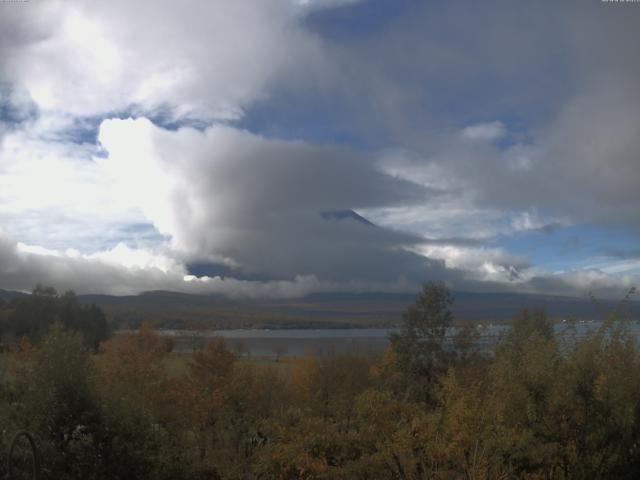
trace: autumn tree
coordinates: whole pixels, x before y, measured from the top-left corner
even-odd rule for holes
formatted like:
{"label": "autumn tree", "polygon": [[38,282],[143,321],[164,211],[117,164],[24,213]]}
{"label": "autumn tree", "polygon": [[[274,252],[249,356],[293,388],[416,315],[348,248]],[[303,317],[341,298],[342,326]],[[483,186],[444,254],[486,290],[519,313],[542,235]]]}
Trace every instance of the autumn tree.
{"label": "autumn tree", "polygon": [[212,450],[219,446],[218,441],[217,426],[232,377],[235,360],[235,356],[227,349],[224,341],[219,339],[206,344],[204,348],[195,352],[189,365],[188,375],[184,378],[169,382],[170,389],[170,396],[173,400],[173,404],[178,407],[185,422],[185,427],[191,431],[195,439],[200,471],[208,471],[212,475],[216,473],[215,462],[211,455]]}
{"label": "autumn tree", "polygon": [[347,355],[335,355],[337,356],[314,357],[301,358],[295,365],[292,374],[293,387],[298,397],[300,407],[324,419],[333,419],[344,424],[344,428],[348,428],[350,420],[353,414],[354,399],[368,387],[370,383],[369,375],[371,363],[367,358]]}
{"label": "autumn tree", "polygon": [[217,436],[217,447],[215,453],[216,468],[221,473],[223,478],[254,478],[254,472],[256,452],[268,441],[268,434],[264,427],[266,423],[275,420],[279,422],[283,413],[289,409],[293,401],[289,378],[284,368],[277,368],[271,365],[249,364],[242,363],[234,366],[231,382],[227,387],[224,404],[220,410],[216,426]]}
{"label": "autumn tree", "polygon": [[165,403],[166,374],[163,362],[167,354],[166,345],[149,324],[145,324],[137,331],[116,337],[103,344],[102,351],[96,362],[97,372],[94,385],[99,395],[106,423],[110,433],[109,447],[104,454],[106,459],[111,465],[111,478],[148,478],[167,460],[162,447],[164,442],[168,443],[169,434],[160,421]]}

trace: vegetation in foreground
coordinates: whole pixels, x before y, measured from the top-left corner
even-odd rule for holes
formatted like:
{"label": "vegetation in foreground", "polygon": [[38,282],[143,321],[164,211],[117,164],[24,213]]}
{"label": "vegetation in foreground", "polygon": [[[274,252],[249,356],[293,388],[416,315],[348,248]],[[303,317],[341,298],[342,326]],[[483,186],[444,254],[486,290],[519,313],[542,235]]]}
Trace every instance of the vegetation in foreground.
{"label": "vegetation in foreground", "polygon": [[613,316],[587,338],[556,337],[543,312],[522,313],[491,355],[475,350],[473,329],[462,330],[451,347],[443,333],[452,320],[450,294],[444,285],[428,283],[404,317],[403,328],[382,358],[343,356],[303,358],[293,361],[288,369],[239,362],[220,340],[193,354],[185,371],[167,373],[167,345],[150,327],[104,342],[98,353],[59,311],[45,334],[15,341],[12,354],[2,356],[0,425],[2,432],[0,451],[4,456],[11,433],[25,428],[35,435],[42,455],[42,479],[441,479],[462,478],[475,479],[524,478],[535,479],[638,478],[640,471],[640,349],[620,318]]}

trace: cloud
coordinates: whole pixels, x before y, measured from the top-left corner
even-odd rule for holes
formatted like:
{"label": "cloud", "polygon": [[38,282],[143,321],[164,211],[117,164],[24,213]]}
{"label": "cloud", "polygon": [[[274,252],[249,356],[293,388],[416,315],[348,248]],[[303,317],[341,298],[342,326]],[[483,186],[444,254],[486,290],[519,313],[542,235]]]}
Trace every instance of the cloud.
{"label": "cloud", "polygon": [[324,285],[312,276],[299,276],[289,281],[275,281],[269,282],[247,281],[217,277],[194,277],[188,275],[184,267],[174,259],[158,253],[119,245],[110,250],[90,255],[84,255],[74,251],[61,252],[18,243],[0,232],[0,288],[30,291],[37,283],[55,286],[59,290],[73,289],[78,293],[102,293],[118,295],[134,294],[151,290],[167,290],[199,294],[221,294],[235,298],[286,298],[303,296],[308,293],[326,288],[332,290],[328,285]]}
{"label": "cloud", "polygon": [[0,20],[3,48],[0,53],[0,79],[20,86],[27,90],[39,108],[82,116],[92,116],[134,109],[150,112],[165,112],[173,118],[238,118],[248,103],[265,95],[269,84],[289,72],[297,73],[301,63],[313,70],[314,62],[322,62],[315,38],[299,28],[295,10],[288,0],[216,2],[153,0],[105,2],[92,1],[73,4],[51,0],[33,3],[24,8],[12,10]]}
{"label": "cloud", "polygon": [[598,298],[621,299],[633,287],[637,285],[637,279],[630,275],[611,275],[597,269],[587,269],[553,275],[541,275],[530,278],[522,291],[547,294],[586,297],[590,292]]}
{"label": "cloud", "polygon": [[[614,7],[600,3],[566,2],[562,4],[543,2],[523,8],[508,2],[495,1],[486,3],[460,2],[427,3],[396,9],[381,28],[359,28],[355,33],[327,39],[325,46],[337,67],[332,69],[334,97],[324,98],[336,113],[330,120],[357,137],[358,141],[385,148],[393,144],[403,149],[406,160],[392,165],[385,159],[389,171],[401,171],[402,178],[437,187],[449,194],[451,213],[471,210],[488,212],[488,222],[496,211],[506,216],[535,210],[545,223],[592,223],[638,230],[637,153],[640,148],[640,97],[637,93],[640,67],[634,47],[640,39],[636,26],[640,10]],[[322,22],[318,22],[317,31],[322,33]],[[356,13],[366,12],[366,3]]]}
{"label": "cloud", "polygon": [[603,248],[602,253],[607,256],[622,260],[631,260],[640,259],[640,248],[632,249],[610,248]]}
{"label": "cloud", "polygon": [[346,6],[354,4],[364,0],[293,0],[294,4],[309,11],[331,7]]}
{"label": "cloud", "polygon": [[407,152],[396,151],[392,157],[383,157],[381,161],[384,170],[406,180],[442,189],[440,202],[432,212],[442,208],[452,213],[447,218],[448,222],[458,223],[457,211],[464,217],[471,211],[486,212],[484,226],[491,226],[491,216],[497,213],[505,220],[514,215],[514,230],[540,228],[546,225],[594,224],[638,230],[640,226],[637,210],[640,206],[636,187],[640,181],[640,171],[637,167],[637,153],[640,149],[640,101],[634,85],[627,78],[609,77],[605,80],[597,79],[583,86],[544,127],[539,128],[534,139],[524,143],[512,132],[503,132],[500,140],[506,140],[506,145],[496,145],[486,141],[466,141],[470,126],[462,130],[462,138],[454,132],[443,134],[429,151],[421,154],[419,149]]}
{"label": "cloud", "polygon": [[0,141],[0,221],[3,227],[25,243],[44,244],[51,248],[64,249],[71,247],[86,250],[102,248],[121,234],[122,225],[144,222],[144,217],[141,212],[114,194],[112,182],[92,160],[93,155],[99,155],[99,148],[94,143],[74,141],[73,132],[78,131],[78,124],[70,117],[43,114],[24,121],[8,130]]}
{"label": "cloud", "polygon": [[[590,223],[638,229],[640,200],[636,187],[640,181],[637,153],[640,149],[640,97],[637,93],[640,69],[636,53],[631,46],[640,40],[638,30],[632,26],[638,19],[640,11],[606,7],[600,4],[581,4],[569,2],[560,11],[556,21],[545,28],[559,29],[549,36],[561,35],[562,40],[556,48],[537,48],[538,56],[551,59],[553,52],[564,52],[567,62],[565,69],[553,75],[547,72],[547,78],[559,82],[566,78],[565,86],[572,87],[562,97],[541,99],[542,104],[552,102],[554,110],[536,122],[528,122],[529,131],[524,135],[512,131],[501,132],[507,146],[466,147],[454,138],[446,137],[433,152],[424,156],[425,169],[440,171],[442,176],[456,179],[458,186],[468,191],[475,206],[506,211],[536,209],[549,217],[577,223]],[[530,90],[530,84],[522,84],[523,95]],[[527,111],[531,111],[533,105],[526,105]],[[613,50],[609,45],[621,45]],[[546,29],[538,25],[540,33]]]}
{"label": "cloud", "polygon": [[502,122],[498,121],[477,124],[466,127],[462,130],[462,136],[470,140],[492,141],[503,137],[506,133],[506,127]]}
{"label": "cloud", "polygon": [[525,259],[511,254],[500,248],[495,248],[446,245],[422,245],[416,250],[421,254],[429,258],[440,259],[444,261],[447,268],[464,271],[468,280],[499,282],[507,283],[520,280],[522,276],[530,266],[529,262]]}
{"label": "cloud", "polygon": [[[272,140],[227,126],[215,125],[202,132],[188,128],[172,131],[157,127],[147,120],[108,120],[101,124],[99,138],[108,155],[98,162],[120,187],[120,195],[139,207],[160,232],[171,238],[172,246],[194,261],[225,257],[246,272],[269,275],[275,278],[291,278],[297,275],[314,275],[325,281],[365,280],[373,282],[395,281],[402,276],[419,283],[426,275],[444,273],[440,264],[408,252],[403,247],[422,241],[419,237],[382,228],[372,229],[358,221],[326,219],[322,212],[397,204],[422,203],[437,192],[389,176],[377,170],[374,164],[360,154],[342,147],[318,146],[298,141]],[[144,178],[144,189],[139,180]]]}
{"label": "cloud", "polygon": [[[126,295],[152,290],[167,290],[195,294],[219,294],[238,299],[265,298],[298,298],[313,292],[415,292],[418,286],[406,279],[400,278],[393,282],[360,281],[351,279],[342,281],[323,281],[313,275],[300,275],[288,280],[274,280],[260,281],[229,278],[189,275],[180,261],[163,252],[131,248],[121,244],[109,250],[88,255],[71,250],[64,252],[19,243],[0,231],[0,288],[29,291],[38,283],[54,286],[58,290],[72,289],[80,294],[95,293]],[[585,270],[553,275],[537,269],[514,270],[515,266],[499,265],[509,256],[496,250],[454,251],[445,248],[439,253],[452,265],[468,268],[481,267],[475,270],[450,270],[448,284],[460,291],[506,291],[585,296],[590,290],[601,298],[618,298],[634,284],[631,276],[612,276],[596,269]],[[518,274],[509,278],[509,270]],[[438,256],[437,252],[431,251],[434,256]]]}
{"label": "cloud", "polygon": [[[411,289],[426,279],[443,279],[459,288],[567,292],[593,285],[612,290],[634,278],[635,262],[600,264],[554,276],[531,264],[530,260],[490,246],[491,239],[528,231],[546,231],[574,224],[597,224],[638,232],[640,113],[637,12],[608,5],[540,2],[524,8],[506,2],[431,2],[400,7],[382,21],[372,19],[379,6],[361,2],[332,15],[331,9],[355,3],[348,0],[196,2],[151,1],[71,3],[45,0],[2,11],[0,30],[0,223],[17,241],[5,241],[1,278],[9,286],[45,281],[130,292],[155,288],[293,295],[313,289]],[[242,278],[266,278],[265,282],[190,277],[185,264],[222,264]],[[349,218],[324,218],[323,213],[353,209],[378,226],[370,228]],[[304,136],[350,142],[351,147],[319,143]],[[361,28],[344,28],[353,19]]]}

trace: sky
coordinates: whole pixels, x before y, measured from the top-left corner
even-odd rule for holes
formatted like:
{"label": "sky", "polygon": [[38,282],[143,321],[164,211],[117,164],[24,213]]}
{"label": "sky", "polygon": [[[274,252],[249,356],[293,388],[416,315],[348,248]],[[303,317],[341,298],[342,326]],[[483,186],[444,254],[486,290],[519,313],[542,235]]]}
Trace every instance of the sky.
{"label": "sky", "polygon": [[0,0],[0,288],[28,291],[39,283],[79,293],[136,294],[150,289],[224,295],[235,298],[297,298],[313,292],[415,292],[425,281],[442,281],[457,291],[533,293],[620,298],[640,282],[640,2],[588,0],[557,2],[406,0],[114,1]]}

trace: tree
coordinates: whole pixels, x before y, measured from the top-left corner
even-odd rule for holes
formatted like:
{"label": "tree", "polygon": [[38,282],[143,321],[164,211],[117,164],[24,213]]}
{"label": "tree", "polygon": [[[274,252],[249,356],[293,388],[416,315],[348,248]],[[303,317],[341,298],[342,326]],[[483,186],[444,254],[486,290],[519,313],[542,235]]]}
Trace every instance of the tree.
{"label": "tree", "polygon": [[206,464],[211,448],[216,446],[217,440],[216,428],[225,399],[232,377],[235,361],[235,356],[226,347],[224,340],[218,339],[207,344],[205,348],[195,353],[189,365],[189,373],[183,384],[183,388],[175,402],[184,402],[185,414],[192,428],[198,444],[200,462]]}
{"label": "tree", "polygon": [[366,358],[346,355],[338,356],[316,357],[309,357],[298,360],[295,365],[292,372],[292,381],[294,389],[304,409],[324,419],[331,418],[342,425],[348,430],[353,412],[354,398],[367,388],[370,382],[369,373],[371,364]]}
{"label": "tree", "polygon": [[99,406],[91,390],[90,379],[92,371],[89,355],[80,334],[65,330],[61,323],[54,323],[51,328],[40,349],[33,353],[33,362],[29,374],[19,380],[24,383],[22,400],[19,404],[24,418],[23,428],[30,430],[38,437],[43,457],[47,460],[43,466],[43,477],[64,479],[71,478],[97,478],[101,466],[96,463],[101,457],[99,451],[104,432]]}
{"label": "tree", "polygon": [[73,291],[69,290],[57,298],[57,306],[58,316],[65,326],[65,327],[82,333],[86,345],[93,350],[97,350],[101,342],[107,339],[109,335],[109,327],[105,316],[101,309],[94,304],[87,306],[80,305],[78,298]]}
{"label": "tree", "polygon": [[166,409],[165,402],[167,380],[163,362],[167,355],[166,347],[162,339],[147,323],[136,332],[118,336],[104,343],[102,347],[103,353],[96,358],[96,374],[94,386],[100,399],[104,420],[109,431],[108,446],[102,453],[106,463],[110,464],[109,478],[150,478],[155,468],[159,468],[168,456],[162,450],[162,442],[167,436],[159,419]]}
{"label": "tree", "polygon": [[66,329],[81,332],[86,346],[96,351],[100,342],[104,341],[109,335],[108,323],[104,314],[100,308],[94,305],[87,306],[80,304],[77,297],[73,291],[68,291],[60,296],[54,288],[37,285],[31,295],[24,298],[14,300],[10,307],[6,309],[0,319],[3,325],[2,332],[19,338],[25,335],[30,337],[36,343],[45,337],[51,325],[55,322],[60,322]]}
{"label": "tree", "polygon": [[398,367],[406,376],[410,396],[417,396],[418,399],[429,402],[434,400],[434,393],[433,388],[438,378],[445,372],[452,355],[451,348],[446,347],[446,338],[447,330],[451,327],[453,316],[451,309],[453,298],[447,286],[440,282],[426,282],[423,287],[414,304],[409,307],[403,317],[403,322],[399,333],[391,335],[392,346],[397,354]]}
{"label": "tree", "polygon": [[102,344],[102,355],[98,357],[97,362],[101,388],[105,388],[110,394],[122,389],[116,396],[120,398],[130,397],[140,401],[151,399],[155,396],[166,375],[162,362],[166,357],[167,353],[166,346],[161,338],[149,324],[145,323],[138,331],[116,337]]}
{"label": "tree", "polygon": [[519,345],[537,341],[550,341],[554,339],[554,328],[553,323],[542,309],[536,309],[531,312],[527,309],[524,309],[513,319],[512,328],[507,337],[507,341],[513,345]]}

